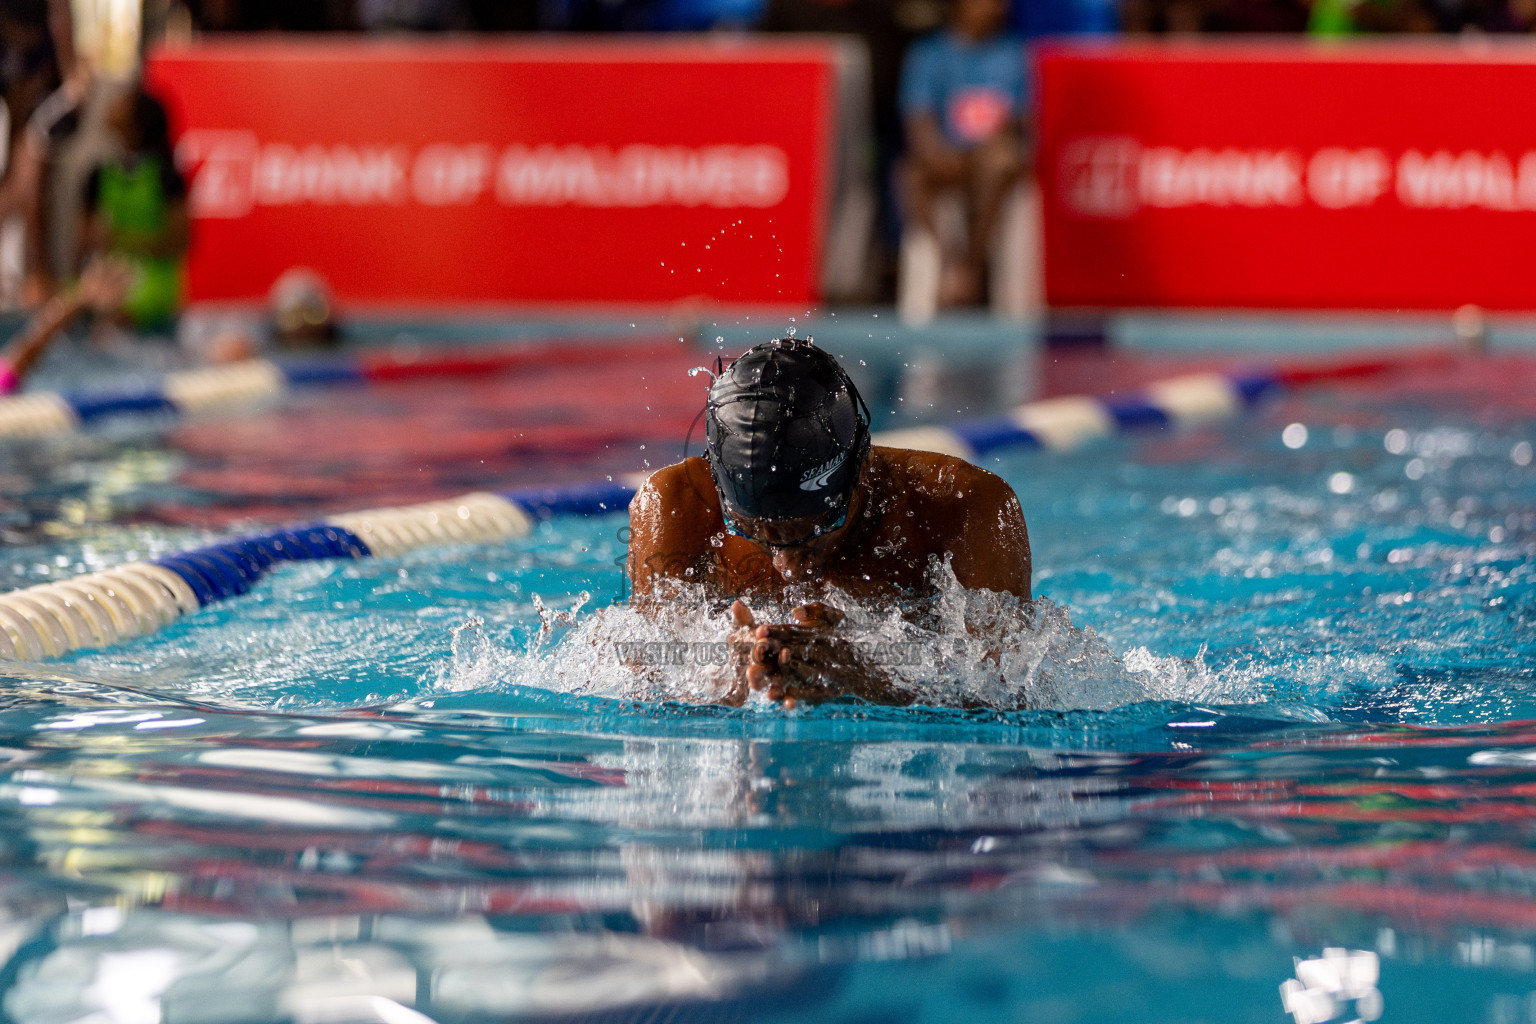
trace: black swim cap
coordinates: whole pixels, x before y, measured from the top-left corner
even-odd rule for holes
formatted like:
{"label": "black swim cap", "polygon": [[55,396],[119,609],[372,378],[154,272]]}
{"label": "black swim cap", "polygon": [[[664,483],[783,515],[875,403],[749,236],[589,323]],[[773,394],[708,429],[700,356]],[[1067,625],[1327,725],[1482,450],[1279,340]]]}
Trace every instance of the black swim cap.
{"label": "black swim cap", "polygon": [[708,394],[706,422],[708,461],[721,498],[730,513],[749,518],[786,519],[826,515],[829,510],[846,506],[869,448],[869,413],[851,379],[833,357],[807,340],[786,337],[750,348],[718,376]]}

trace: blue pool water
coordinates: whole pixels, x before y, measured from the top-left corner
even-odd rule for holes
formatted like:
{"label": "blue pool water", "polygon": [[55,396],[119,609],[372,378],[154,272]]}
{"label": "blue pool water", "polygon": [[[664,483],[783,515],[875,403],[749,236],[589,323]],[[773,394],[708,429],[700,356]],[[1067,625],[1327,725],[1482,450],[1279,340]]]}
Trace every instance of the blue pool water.
{"label": "blue pool water", "polygon": [[[1069,454],[1017,453],[992,466],[1016,487],[1030,525],[1041,608],[1017,614],[1001,680],[943,638],[856,614],[857,629],[925,652],[906,679],[928,705],[729,709],[686,702],[702,673],[684,664],[638,678],[617,664],[613,643],[654,638],[622,605],[623,517],[551,521],[527,541],[358,562],[296,565],[156,636],[42,665],[7,666],[0,706],[0,1011],[14,1022],[635,1020],[1028,1021],[1536,1021],[1536,689],[1533,685],[1536,405],[1520,391],[1536,364],[1509,359],[1283,397],[1223,427],[1119,439]],[[282,438],[377,415],[437,416],[434,395],[392,390],[304,401],[252,423],[110,434],[0,454],[6,546],[0,585],[19,586],[197,543],[212,532],[350,507],[418,472],[422,498],[543,471],[605,475],[675,455],[674,421],[644,421],[549,464],[504,447],[480,470],[389,444],[332,445],[229,471],[249,431]],[[510,385],[484,384],[440,430],[461,438],[529,427],[503,418]],[[724,627],[710,607],[681,606],[674,629],[704,641]],[[344,482],[287,492],[283,479]]]}

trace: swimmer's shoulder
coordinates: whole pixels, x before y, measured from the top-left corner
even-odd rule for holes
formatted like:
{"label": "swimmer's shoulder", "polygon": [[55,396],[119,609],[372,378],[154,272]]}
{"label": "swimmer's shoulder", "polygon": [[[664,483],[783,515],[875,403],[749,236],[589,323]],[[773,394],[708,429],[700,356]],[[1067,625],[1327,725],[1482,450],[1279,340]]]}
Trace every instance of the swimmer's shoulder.
{"label": "swimmer's shoulder", "polygon": [[720,515],[718,499],[706,460],[696,457],[691,457],[681,462],[661,468],[651,473],[638,489],[629,506],[632,531],[642,529],[655,535],[666,534],[675,538],[693,534],[706,535],[717,527]]}
{"label": "swimmer's shoulder", "polygon": [[999,476],[962,458],[941,453],[875,446],[872,451],[892,492],[910,495],[923,504],[950,504],[957,503],[995,507],[1018,504],[1012,486]]}
{"label": "swimmer's shoulder", "polygon": [[718,510],[718,499],[706,460],[695,456],[656,470],[649,475],[638,489],[631,505],[647,496],[655,496],[664,501],[684,501]]}
{"label": "swimmer's shoulder", "polygon": [[956,456],[885,448],[882,458],[889,458],[886,486],[926,530],[929,542],[951,556],[956,579],[965,587],[1013,594],[1026,601],[1031,598],[1032,563],[1027,529],[1018,496],[1003,478]]}

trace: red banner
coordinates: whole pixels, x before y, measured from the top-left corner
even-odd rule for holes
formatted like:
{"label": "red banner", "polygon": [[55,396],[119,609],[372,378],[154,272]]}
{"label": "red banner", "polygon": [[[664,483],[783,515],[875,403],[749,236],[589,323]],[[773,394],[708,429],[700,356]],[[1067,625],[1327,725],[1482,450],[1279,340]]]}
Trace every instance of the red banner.
{"label": "red banner", "polygon": [[155,55],[146,70],[150,87],[166,100],[179,135],[176,158],[189,178],[194,238],[189,274],[194,299],[262,297],[280,272],[295,265],[314,267],[327,277],[342,300],[374,302],[662,302],[697,296],[753,303],[804,302],[816,294],[835,75],[831,47],[809,42],[445,43],[284,43],[214,43]]}
{"label": "red banner", "polygon": [[1470,302],[1494,309],[1536,309],[1536,121],[1526,108],[1536,91],[1536,46],[1399,44],[1329,45],[1193,43],[1053,46],[1041,53],[1040,172],[1044,197],[1047,292],[1051,304],[1093,306],[1450,309]]}

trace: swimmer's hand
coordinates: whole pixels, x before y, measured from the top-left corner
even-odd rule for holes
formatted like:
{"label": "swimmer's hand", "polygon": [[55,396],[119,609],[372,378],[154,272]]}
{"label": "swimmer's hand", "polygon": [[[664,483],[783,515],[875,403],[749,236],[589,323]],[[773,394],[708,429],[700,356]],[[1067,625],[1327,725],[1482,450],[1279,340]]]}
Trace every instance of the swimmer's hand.
{"label": "swimmer's hand", "polygon": [[738,599],[731,608],[736,629],[732,634],[738,678],[752,691],[764,691],[769,700],[780,701],[789,709],[801,701],[814,703],[849,694],[883,702],[890,699],[883,672],[866,665],[854,645],[834,634],[835,627],[845,617],[841,611],[819,602],[799,606],[792,610],[792,624],[757,624],[748,605]]}

